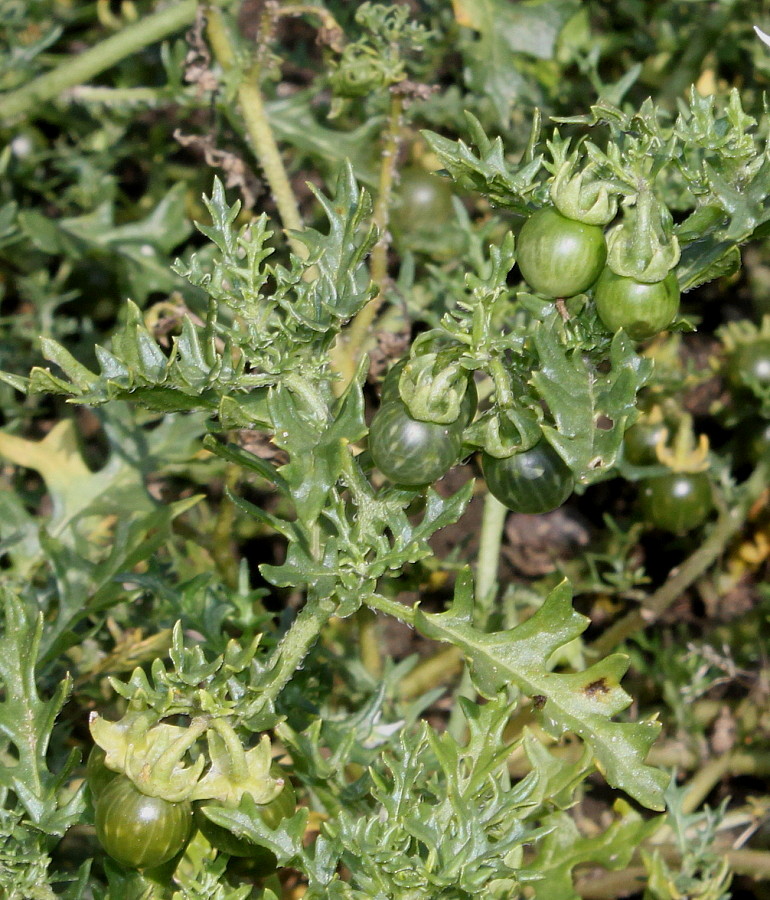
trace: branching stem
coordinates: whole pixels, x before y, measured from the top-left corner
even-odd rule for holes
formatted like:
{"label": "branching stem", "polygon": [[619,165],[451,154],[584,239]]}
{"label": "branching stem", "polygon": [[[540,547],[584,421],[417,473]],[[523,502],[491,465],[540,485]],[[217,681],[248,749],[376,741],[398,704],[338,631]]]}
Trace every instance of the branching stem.
{"label": "branching stem", "polygon": [[121,61],[189,25],[194,21],[199,0],[181,0],[144,17],[94,46],[75,55],[69,56],[55,67],[19,88],[0,97],[0,119],[7,119],[28,113],[40,104],[54,99],[69,89],[88,81]]}

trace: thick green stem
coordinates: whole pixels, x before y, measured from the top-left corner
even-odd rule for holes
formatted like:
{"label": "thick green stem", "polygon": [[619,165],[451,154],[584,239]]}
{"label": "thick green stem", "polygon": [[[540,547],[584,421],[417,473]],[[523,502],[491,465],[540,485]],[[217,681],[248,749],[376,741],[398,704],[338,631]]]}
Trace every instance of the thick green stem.
{"label": "thick green stem", "polygon": [[370,270],[371,279],[378,289],[376,296],[356,315],[343,339],[342,346],[336,354],[335,366],[343,377],[343,383],[347,384],[352,379],[376,315],[383,302],[387,273],[388,251],[390,236],[388,230],[389,212],[398,156],[403,136],[403,98],[394,92],[391,96],[388,120],[384,135],[377,196],[372,219],[379,232],[379,238],[372,251]]}
{"label": "thick green stem", "polygon": [[181,0],[127,27],[87,50],[69,57],[54,68],[17,89],[0,97],[0,120],[31,113],[37,105],[53,99],[73,87],[87,81],[126,58],[191,24],[195,18],[199,0]]}
{"label": "thick green stem", "polygon": [[270,669],[270,682],[260,696],[260,701],[274,701],[299,667],[307,654],[317,640],[322,629],[336,611],[336,605],[331,598],[310,597],[273,653],[272,665]]}
{"label": "thick green stem", "polygon": [[477,623],[485,625],[492,607],[497,587],[497,575],[505,521],[508,512],[507,508],[491,494],[485,496],[476,574],[476,605]]}
{"label": "thick green stem", "polygon": [[[260,65],[255,63],[242,77],[237,89],[237,94],[244,125],[277,207],[284,228],[290,231],[301,231],[303,225],[295,197],[267,114],[263,96],[259,85]],[[215,57],[225,71],[233,70],[237,63],[236,52],[221,13],[217,8],[208,12],[208,37]],[[289,241],[292,251],[303,260],[308,256],[307,246],[290,236]]]}
{"label": "thick green stem", "polygon": [[644,629],[656,621],[679,598],[683,591],[707,570],[724,550],[728,543],[744,524],[749,509],[767,487],[768,471],[761,463],[744,484],[741,501],[722,512],[710,536],[681,566],[672,570],[666,582],[637,609],[629,613],[615,623],[597,639],[590,648],[596,656],[604,656],[637,632]]}

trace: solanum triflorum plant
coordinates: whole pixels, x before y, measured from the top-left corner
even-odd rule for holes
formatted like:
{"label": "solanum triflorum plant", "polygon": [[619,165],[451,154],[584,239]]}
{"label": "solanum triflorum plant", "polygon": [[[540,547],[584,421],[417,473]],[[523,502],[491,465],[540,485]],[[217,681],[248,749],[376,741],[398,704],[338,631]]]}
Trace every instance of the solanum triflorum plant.
{"label": "solanum triflorum plant", "polygon": [[[410,81],[409,56],[429,40],[400,10],[363,3],[356,19],[368,35],[345,46],[321,9],[329,52],[334,114],[377,90],[386,98],[383,162],[376,195],[361,187],[350,161],[340,165],[330,191],[310,187],[325,224],[302,228],[280,163],[255,140],[283,223],[247,213],[215,177],[198,230],[208,243],[176,261],[172,273],[187,284],[170,341],[135,302],[127,301],[120,326],[87,367],[59,340],[43,338],[43,355],[57,367],[4,378],[19,391],[104,409],[115,459],[126,434],[133,454],[143,450],[129,406],[177,436],[189,424],[209,472],[229,471],[227,502],[256,527],[281,540],[286,554],[258,567],[264,581],[299,600],[278,624],[255,613],[245,571],[225,602],[207,597],[209,647],[196,629],[174,628],[166,658],[159,650],[126,681],[112,678],[117,714],[91,716],[88,797],[60,792],[76,761],[54,775],[45,764],[45,741],[70,685],[45,704],[31,687],[43,620],[26,620],[16,599],[7,597],[0,713],[11,759],[1,786],[19,802],[6,817],[7,837],[41,854],[75,821],[92,821],[105,852],[110,896],[245,898],[258,883],[263,900],[275,900],[282,887],[275,870],[296,870],[309,898],[397,900],[419,898],[577,897],[571,870],[582,863],[620,869],[665,820],[659,813],[676,794],[666,773],[646,761],[661,726],[656,716],[629,716],[632,697],[620,686],[630,661],[607,637],[600,653],[580,643],[590,620],[575,610],[567,580],[546,591],[531,616],[515,623],[493,616],[497,554],[505,511],[542,514],[621,472],[650,492],[672,473],[696,476],[709,492],[703,515],[652,522],[678,534],[700,526],[712,510],[709,444],[696,444],[684,413],[671,443],[663,434],[649,459],[632,460],[627,436],[639,417],[638,394],[654,380],[653,363],[639,345],[665,331],[691,328],[680,312],[681,293],[737,269],[742,245],[770,216],[766,203],[770,170],[753,121],[734,92],[724,104],[695,93],[672,120],[649,102],[635,113],[601,101],[587,115],[563,120],[544,143],[537,115],[526,150],[518,159],[468,114],[470,144],[427,131],[423,137],[455,183],[523,222],[488,241],[467,221],[467,254],[453,272],[428,271],[424,283],[452,296],[422,311],[427,327],[412,335],[382,381],[377,410],[366,415],[371,335],[399,305],[388,289],[388,217],[404,100],[430,94]],[[72,496],[38,449],[36,464],[55,502],[54,528],[38,538],[55,566],[63,602],[43,655],[72,650],[85,618],[118,604],[116,583],[164,588],[139,549],[197,502],[193,497],[161,512],[134,479],[138,518],[118,530],[108,562],[76,570],[90,597],[79,610],[66,574],[88,548],[90,517],[103,508],[96,478],[88,501]],[[325,654],[338,632],[364,640],[374,614],[392,616],[454,652],[467,669],[447,731],[420,719],[441,689],[408,696],[416,661],[365,663],[363,648],[331,666]],[[412,565],[433,559],[433,535],[463,519],[475,482],[448,489],[443,477],[473,457],[487,487],[485,537],[478,566],[454,565],[454,598],[441,612],[397,601],[398,580]],[[228,51],[229,11],[214,4],[210,37],[227,90],[247,104],[244,71],[261,66],[264,46],[253,53]],[[568,812],[597,776],[617,793],[612,825],[592,836],[580,835]],[[66,427],[45,444],[86,480],[90,476]],[[725,340],[734,359],[760,344],[760,335],[733,331]],[[747,373],[744,359],[735,383],[763,402],[761,373]],[[180,586],[180,614],[204,592],[194,578]],[[240,437],[245,429],[269,436],[256,453]],[[26,445],[6,441],[0,452],[21,464]],[[256,482],[277,502],[258,506],[248,488]],[[30,718],[49,729],[42,741],[23,730]],[[653,853],[648,866],[662,880],[669,872]],[[345,679],[351,690],[338,699],[332,682]],[[747,502],[727,476],[720,487]],[[250,870],[230,865],[235,857],[249,857]],[[20,634],[36,649],[23,659]]]}

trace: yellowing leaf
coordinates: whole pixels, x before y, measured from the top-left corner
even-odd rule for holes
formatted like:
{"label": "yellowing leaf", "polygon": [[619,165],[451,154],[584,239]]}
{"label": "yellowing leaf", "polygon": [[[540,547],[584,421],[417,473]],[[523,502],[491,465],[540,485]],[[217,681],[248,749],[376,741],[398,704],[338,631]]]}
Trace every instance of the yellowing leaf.
{"label": "yellowing leaf", "polygon": [[42,441],[33,441],[0,431],[0,456],[17,465],[33,469],[43,478],[52,503],[52,514],[48,527],[51,534],[59,536],[74,518],[110,488],[130,482],[136,486],[131,495],[132,509],[151,510],[154,505],[144,487],[140,472],[122,460],[114,458],[101,470],[92,473],[83,459],[78,444],[75,422],[69,419],[58,422]]}
{"label": "yellowing leaf", "polygon": [[463,0],[454,0],[452,2],[455,19],[458,25],[471,28],[475,27],[473,18],[470,11]]}

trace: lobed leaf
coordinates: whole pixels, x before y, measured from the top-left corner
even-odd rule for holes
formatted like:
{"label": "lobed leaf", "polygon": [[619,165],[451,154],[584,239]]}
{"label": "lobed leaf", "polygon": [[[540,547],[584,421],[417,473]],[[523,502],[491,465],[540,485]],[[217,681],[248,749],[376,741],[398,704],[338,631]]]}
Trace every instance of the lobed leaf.
{"label": "lobed leaf", "polygon": [[567,731],[576,734],[590,747],[598,767],[610,784],[625,791],[641,803],[653,809],[663,809],[663,791],[669,778],[663,773],[643,762],[661,727],[655,720],[615,723],[610,718],[629,706],[631,699],[618,683],[628,667],[628,658],[622,654],[614,654],[580,673],[556,673],[548,669],[548,661],[556,651],[585,630],[589,620],[572,609],[570,586],[565,581],[549,594],[543,604],[531,617],[514,628],[490,634],[479,631],[473,624],[473,595],[470,574],[459,579],[453,605],[446,611],[435,615],[416,611],[415,628],[428,637],[449,642],[463,650],[478,691],[490,698],[513,683],[529,697],[546,698],[541,707],[544,724],[556,737]]}

